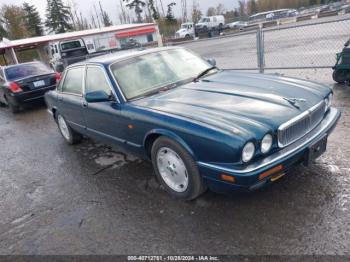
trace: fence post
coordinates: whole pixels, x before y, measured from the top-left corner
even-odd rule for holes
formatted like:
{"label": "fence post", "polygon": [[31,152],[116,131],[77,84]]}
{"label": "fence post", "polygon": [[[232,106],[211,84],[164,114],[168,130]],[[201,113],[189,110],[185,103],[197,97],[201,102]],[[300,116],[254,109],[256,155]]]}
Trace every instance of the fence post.
{"label": "fence post", "polygon": [[264,37],[261,23],[259,26],[259,28],[257,31],[257,59],[259,71],[260,73],[264,73],[265,60],[264,57]]}

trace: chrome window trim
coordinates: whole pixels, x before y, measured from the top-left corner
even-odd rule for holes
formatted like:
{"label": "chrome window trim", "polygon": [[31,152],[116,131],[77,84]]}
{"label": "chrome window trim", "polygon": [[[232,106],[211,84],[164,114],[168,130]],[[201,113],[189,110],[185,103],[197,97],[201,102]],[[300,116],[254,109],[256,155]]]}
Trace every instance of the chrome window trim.
{"label": "chrome window trim", "polygon": [[277,152],[272,154],[257,162],[250,164],[246,168],[242,169],[226,168],[213,164],[202,162],[197,162],[198,165],[201,166],[218,170],[219,172],[223,172],[239,174],[244,175],[258,170],[274,164],[286,157],[290,156],[293,154],[298,153],[298,151],[312,142],[317,138],[323,134],[329,134],[328,131],[333,128],[336,123],[340,117],[340,111],[332,107],[328,112],[323,120],[310,132],[296,142],[282,149]]}
{"label": "chrome window trim", "polygon": [[[290,126],[296,122],[300,120],[309,115],[324,103],[324,100],[323,100],[318,103],[304,112],[300,114],[286,122],[279,126],[278,131],[278,132],[282,131]],[[277,138],[278,146],[281,148],[283,148],[293,143],[299,139],[305,136],[307,134],[306,132],[303,136],[293,140],[294,141],[289,142],[289,144],[283,145],[280,143],[279,138]]]}
{"label": "chrome window trim", "polygon": [[[67,68],[64,73],[64,76],[60,82],[59,88],[60,87],[58,91],[63,94],[74,95],[79,97],[83,97],[84,91],[84,83],[86,67],[85,65],[79,65],[75,66],[72,66]],[[68,92],[63,91],[63,86],[66,79],[66,77],[69,71],[73,69],[77,69],[78,68],[84,68],[82,80],[82,85],[81,90],[82,88],[82,92],[83,93],[79,94]]]}
{"label": "chrome window trim", "polygon": [[[114,96],[117,101],[116,102],[120,103],[120,101],[112,85],[112,83],[109,77],[108,76],[106,71],[104,67],[98,64],[88,63],[86,64],[85,75],[86,75],[89,67],[94,67],[98,68],[102,71],[104,75],[106,80],[107,80],[108,85]],[[86,78],[85,76],[84,83],[84,97],[86,93]],[[117,86],[119,87],[118,84]]]}

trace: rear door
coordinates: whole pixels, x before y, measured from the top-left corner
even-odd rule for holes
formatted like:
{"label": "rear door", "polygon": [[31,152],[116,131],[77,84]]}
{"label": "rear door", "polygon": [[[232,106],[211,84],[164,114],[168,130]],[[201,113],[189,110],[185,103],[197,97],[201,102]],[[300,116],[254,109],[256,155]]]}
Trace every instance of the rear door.
{"label": "rear door", "polygon": [[59,88],[58,97],[58,109],[59,113],[63,116],[73,129],[79,132],[84,133],[86,124],[83,115],[83,86],[84,78],[85,66],[78,66],[67,69],[62,82]]}

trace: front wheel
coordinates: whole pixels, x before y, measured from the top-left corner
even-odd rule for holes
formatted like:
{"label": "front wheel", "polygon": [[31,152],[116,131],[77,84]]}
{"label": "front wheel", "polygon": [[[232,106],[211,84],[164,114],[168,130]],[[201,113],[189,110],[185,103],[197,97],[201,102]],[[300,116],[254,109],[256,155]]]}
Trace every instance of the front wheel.
{"label": "front wheel", "polygon": [[206,188],[199,173],[196,163],[186,150],[176,142],[166,137],[159,137],[152,146],[152,163],[157,177],[168,193],[174,198],[184,200],[191,200],[196,198],[206,190]]}
{"label": "front wheel", "polygon": [[65,119],[64,119],[62,115],[58,114],[57,117],[57,122],[60,132],[67,143],[71,145],[79,143],[82,139],[82,135],[73,130],[67,123]]}
{"label": "front wheel", "polygon": [[333,80],[336,81],[336,82],[341,84],[345,82],[346,80],[350,80],[349,75],[349,70],[343,69],[335,69],[333,73]]}

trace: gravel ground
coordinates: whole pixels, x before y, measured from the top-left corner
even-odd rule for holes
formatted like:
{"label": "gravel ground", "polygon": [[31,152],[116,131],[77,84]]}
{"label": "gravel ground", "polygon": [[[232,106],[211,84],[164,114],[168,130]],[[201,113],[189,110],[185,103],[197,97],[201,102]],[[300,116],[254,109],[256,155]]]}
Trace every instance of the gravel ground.
{"label": "gravel ground", "polygon": [[[0,216],[0,254],[7,254],[191,254],[345,254],[350,255],[350,136],[350,88],[335,84],[334,105],[343,112],[337,128],[329,138],[328,150],[313,167],[298,166],[287,176],[268,188],[253,193],[228,196],[207,192],[197,200],[187,203],[172,200],[159,186],[153,177],[151,163],[142,161],[121,148],[113,148],[85,139],[81,145],[69,146],[64,142],[54,122],[42,104],[34,105],[25,112],[14,116],[6,108],[0,108]],[[308,73],[293,70],[294,74],[303,77],[326,79],[324,72]],[[199,51],[205,49],[209,42],[201,41],[202,46],[194,50]],[[215,57],[220,51],[214,50],[209,56]],[[326,83],[333,83],[328,77]]]}

